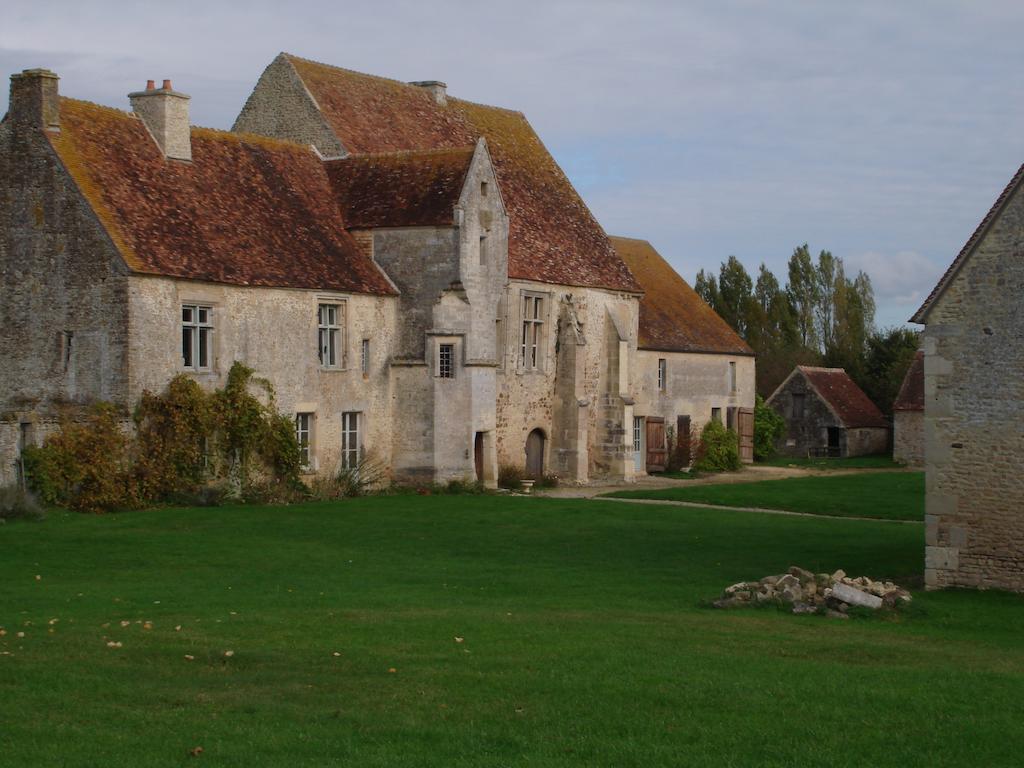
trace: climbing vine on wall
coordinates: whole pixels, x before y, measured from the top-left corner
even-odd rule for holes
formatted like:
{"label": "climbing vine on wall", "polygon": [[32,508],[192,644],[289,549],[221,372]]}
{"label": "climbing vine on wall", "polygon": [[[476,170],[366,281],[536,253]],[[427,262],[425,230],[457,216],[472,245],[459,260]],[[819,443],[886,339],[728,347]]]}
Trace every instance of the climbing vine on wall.
{"label": "climbing vine on wall", "polygon": [[182,500],[212,485],[222,486],[226,496],[237,498],[281,499],[305,493],[299,477],[300,452],[291,420],[276,410],[272,385],[238,361],[230,369],[224,389],[207,392],[186,374],[175,377],[162,394],[143,393],[130,422],[110,404],[95,405],[83,419],[64,419],[58,432],[50,436],[41,447],[26,451],[26,470],[33,488],[47,504],[62,504],[79,511],[95,512],[134,507],[172,499]]}

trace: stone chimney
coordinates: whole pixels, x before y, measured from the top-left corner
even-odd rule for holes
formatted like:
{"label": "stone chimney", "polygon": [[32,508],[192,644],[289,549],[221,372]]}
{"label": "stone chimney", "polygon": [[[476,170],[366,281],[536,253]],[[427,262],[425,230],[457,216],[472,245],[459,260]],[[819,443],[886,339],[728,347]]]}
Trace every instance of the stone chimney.
{"label": "stone chimney", "polygon": [[171,80],[164,80],[161,88],[156,89],[154,81],[149,80],[145,90],[128,94],[132,110],[145,124],[166,158],[190,161],[192,159],[190,135],[189,108],[190,96],[172,90]]}
{"label": "stone chimney", "polygon": [[9,111],[11,121],[16,125],[30,126],[52,131],[59,131],[59,103],[58,84],[59,78],[54,72],[44,69],[29,69],[11,76]]}
{"label": "stone chimney", "polygon": [[447,86],[444,82],[432,80],[426,81],[413,81],[408,84],[423,88],[427,90],[438,105],[446,105],[446,90]]}

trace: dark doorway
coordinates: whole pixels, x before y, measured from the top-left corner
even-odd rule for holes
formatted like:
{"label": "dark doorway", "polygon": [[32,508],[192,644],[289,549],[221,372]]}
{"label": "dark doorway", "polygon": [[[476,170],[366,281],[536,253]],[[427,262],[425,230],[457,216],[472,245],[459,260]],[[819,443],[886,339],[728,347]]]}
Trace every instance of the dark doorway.
{"label": "dark doorway", "polygon": [[841,455],[840,436],[840,428],[836,427],[827,427],[827,437],[828,443],[827,448],[829,457],[838,457]]}
{"label": "dark doorway", "polygon": [[474,458],[476,477],[478,483],[484,483],[484,474],[483,470],[484,464],[484,432],[476,432],[474,442]]}
{"label": "dark doorway", "polygon": [[529,478],[539,479],[543,476],[544,468],[544,459],[545,437],[544,432],[539,429],[534,429],[528,436],[526,444],[526,473]]}

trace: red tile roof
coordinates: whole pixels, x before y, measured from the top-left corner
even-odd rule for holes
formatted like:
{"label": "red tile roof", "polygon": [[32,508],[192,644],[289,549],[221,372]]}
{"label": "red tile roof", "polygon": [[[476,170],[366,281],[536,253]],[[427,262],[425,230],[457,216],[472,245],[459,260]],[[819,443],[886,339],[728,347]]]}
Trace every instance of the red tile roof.
{"label": "red tile roof", "polygon": [[896,399],[893,405],[893,411],[924,411],[924,351],[917,351],[913,360],[907,371]]}
{"label": "red tile roof", "polygon": [[510,219],[509,246],[509,277],[541,282],[639,292],[639,286],[612,247],[607,236],[521,113],[450,98],[441,106],[424,88],[346,70],[284,54],[316,101],[344,147],[353,154],[466,147],[485,136]]}
{"label": "red tile roof", "polygon": [[845,428],[888,427],[887,423],[879,409],[856,384],[843,369],[806,366],[798,366],[798,369],[816,392],[831,408]]}
{"label": "red tile roof", "polygon": [[328,176],[333,184],[346,226],[356,228],[450,225],[474,154],[474,147],[454,149],[395,152],[381,154],[355,155],[326,162]]}
{"label": "red tile roof", "polygon": [[361,252],[343,226],[323,164],[308,148],[282,141],[198,128],[191,129],[193,162],[166,161],[141,121],[126,112],[62,97],[60,104],[61,131],[50,138],[59,157],[132,270],[144,273],[238,285],[323,289],[375,294],[394,294],[394,288],[375,264]]}
{"label": "red tile roof", "polygon": [[1024,165],[1022,165],[1008,183],[951,264],[921,306],[910,319],[910,322],[925,324],[927,320],[927,316],[933,304],[946,289],[954,277],[966,262],[1014,193],[1024,180]]}
{"label": "red tile roof", "polygon": [[646,240],[619,237],[610,237],[611,242],[644,291],[640,304],[639,329],[639,348],[662,351],[718,353],[736,355],[753,355],[753,351],[739,336],[691,287]]}

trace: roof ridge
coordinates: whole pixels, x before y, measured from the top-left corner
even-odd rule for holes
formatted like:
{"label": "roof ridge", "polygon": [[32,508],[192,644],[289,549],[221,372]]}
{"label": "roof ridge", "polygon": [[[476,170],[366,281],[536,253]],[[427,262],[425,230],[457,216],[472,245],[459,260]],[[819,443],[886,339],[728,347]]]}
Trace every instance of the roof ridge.
{"label": "roof ridge", "polygon": [[343,163],[350,160],[397,157],[431,156],[465,154],[472,155],[475,151],[475,145],[466,145],[468,146],[418,150],[394,150],[385,152],[363,153],[353,153],[341,158],[332,158],[325,162],[332,163]]}

